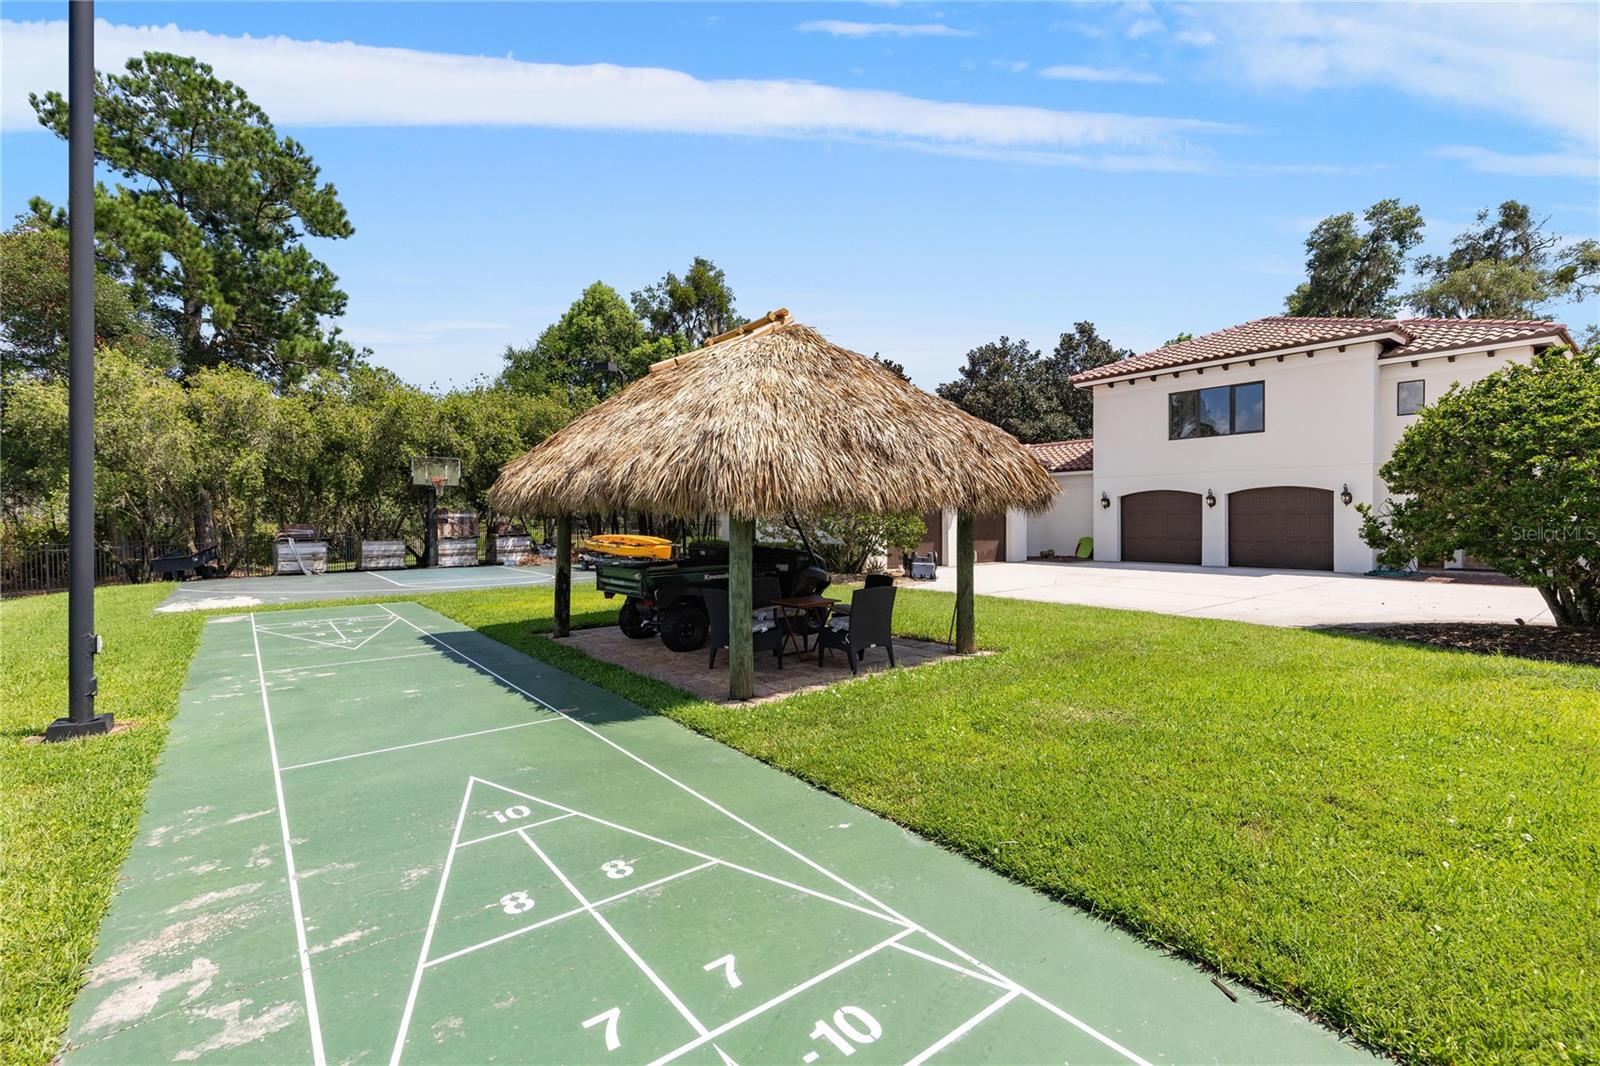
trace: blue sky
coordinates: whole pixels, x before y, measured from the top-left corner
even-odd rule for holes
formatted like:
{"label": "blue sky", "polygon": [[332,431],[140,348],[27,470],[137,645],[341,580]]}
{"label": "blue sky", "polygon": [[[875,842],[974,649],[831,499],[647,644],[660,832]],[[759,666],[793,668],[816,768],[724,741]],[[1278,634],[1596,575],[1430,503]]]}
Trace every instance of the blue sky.
{"label": "blue sky", "polygon": [[[148,47],[197,54],[241,86],[311,152],[348,207],[356,236],[317,247],[351,296],[345,332],[410,381],[446,385],[497,371],[504,345],[529,341],[595,278],[628,292],[705,254],[725,269],[748,316],[784,305],[843,345],[900,359],[925,388],[951,378],[968,348],[1004,333],[1048,349],[1075,320],[1090,319],[1117,345],[1145,351],[1183,329],[1197,333],[1276,312],[1302,273],[1303,238],[1319,218],[1394,195],[1423,207],[1430,250],[1443,249],[1479,209],[1513,197],[1530,203],[1571,238],[1600,236],[1600,5],[698,5],[100,3],[97,48],[102,70]],[[9,219],[36,193],[64,202],[66,147],[33,123],[26,93],[65,85],[64,4],[0,4],[0,208]],[[1600,319],[1600,300],[1557,311],[1575,329]]]}

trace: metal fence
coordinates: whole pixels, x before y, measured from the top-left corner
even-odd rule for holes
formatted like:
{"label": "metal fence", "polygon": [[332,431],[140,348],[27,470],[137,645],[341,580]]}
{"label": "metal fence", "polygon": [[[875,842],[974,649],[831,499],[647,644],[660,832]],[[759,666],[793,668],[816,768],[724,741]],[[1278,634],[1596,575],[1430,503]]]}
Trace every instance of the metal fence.
{"label": "metal fence", "polygon": [[[69,580],[69,549],[67,544],[0,544],[0,595],[10,596],[66,590]],[[176,547],[170,544],[104,543],[95,546],[95,584],[100,585],[139,583],[149,580],[150,561]],[[267,575],[274,572],[274,537],[267,532],[252,536],[246,549],[240,553],[238,545],[225,545],[219,566],[237,559],[232,574],[239,576]],[[360,536],[351,532],[317,536],[328,544],[328,567],[330,571],[354,569],[359,561]]]}
{"label": "metal fence", "polygon": [[[13,595],[61,590],[67,587],[69,579],[69,550],[65,544],[44,544],[40,545],[0,545],[0,594]],[[144,546],[99,544],[95,546],[94,580],[97,585],[122,584],[136,579],[149,568]]]}

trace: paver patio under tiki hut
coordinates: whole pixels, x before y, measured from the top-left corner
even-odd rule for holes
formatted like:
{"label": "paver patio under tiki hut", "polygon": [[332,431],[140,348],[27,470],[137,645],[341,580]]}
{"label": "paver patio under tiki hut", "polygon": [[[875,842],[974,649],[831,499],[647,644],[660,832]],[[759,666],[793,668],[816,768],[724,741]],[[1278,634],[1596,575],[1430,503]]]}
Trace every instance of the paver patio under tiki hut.
{"label": "paver patio under tiki hut", "polygon": [[[730,515],[729,620],[751,617],[755,521],[804,513],[871,513],[957,510],[957,652],[972,652],[974,645],[972,518],[1013,508],[1039,510],[1048,506],[1056,486],[1041,464],[1011,435],[904,381],[871,359],[838,346],[780,310],[712,340],[702,349],[651,366],[650,372],[502,469],[489,497],[503,513],[558,516],[555,635],[566,636],[570,621],[570,515],[628,510],[692,520],[719,514]],[[732,624],[729,653],[731,698],[750,698],[754,658],[749,625]]]}

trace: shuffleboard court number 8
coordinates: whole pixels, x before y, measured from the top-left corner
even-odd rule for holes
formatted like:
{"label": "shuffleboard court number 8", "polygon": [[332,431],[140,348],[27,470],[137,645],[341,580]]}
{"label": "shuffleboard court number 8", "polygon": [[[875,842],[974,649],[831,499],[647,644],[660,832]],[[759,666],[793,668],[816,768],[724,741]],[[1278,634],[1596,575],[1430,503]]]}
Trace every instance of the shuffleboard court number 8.
{"label": "shuffleboard court number 8", "polygon": [[[873,1043],[883,1034],[882,1026],[872,1015],[863,1009],[852,1005],[846,1005],[833,1012],[831,1027],[827,1021],[819,1019],[809,1036],[813,1039],[827,1039],[842,1055],[849,1056],[856,1050],[856,1046]],[[813,1051],[802,1060],[807,1063],[815,1062],[817,1055]]]}
{"label": "shuffleboard court number 8", "polygon": [[503,825],[510,821],[524,819],[531,814],[530,808],[524,805],[513,805],[502,811],[496,811],[490,812],[490,816]]}
{"label": "shuffleboard court number 8", "polygon": [[524,913],[534,908],[535,902],[531,896],[525,891],[515,891],[502,896],[499,902],[504,914],[515,915]]}
{"label": "shuffleboard court number 8", "polygon": [[633,874],[634,870],[627,860],[619,859],[606,861],[600,869],[611,879],[623,879]]}

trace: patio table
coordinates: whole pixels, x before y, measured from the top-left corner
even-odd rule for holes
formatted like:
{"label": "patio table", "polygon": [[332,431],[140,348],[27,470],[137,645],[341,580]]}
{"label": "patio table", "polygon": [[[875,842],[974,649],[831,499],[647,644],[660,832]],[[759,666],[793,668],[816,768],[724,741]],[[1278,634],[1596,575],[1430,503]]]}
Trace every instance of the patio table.
{"label": "patio table", "polygon": [[809,651],[806,635],[797,630],[793,620],[811,612],[821,612],[820,625],[825,626],[830,613],[840,600],[813,595],[812,596],[777,598],[771,601],[772,606],[784,609],[778,614],[785,631],[787,643],[794,648],[796,656]]}

